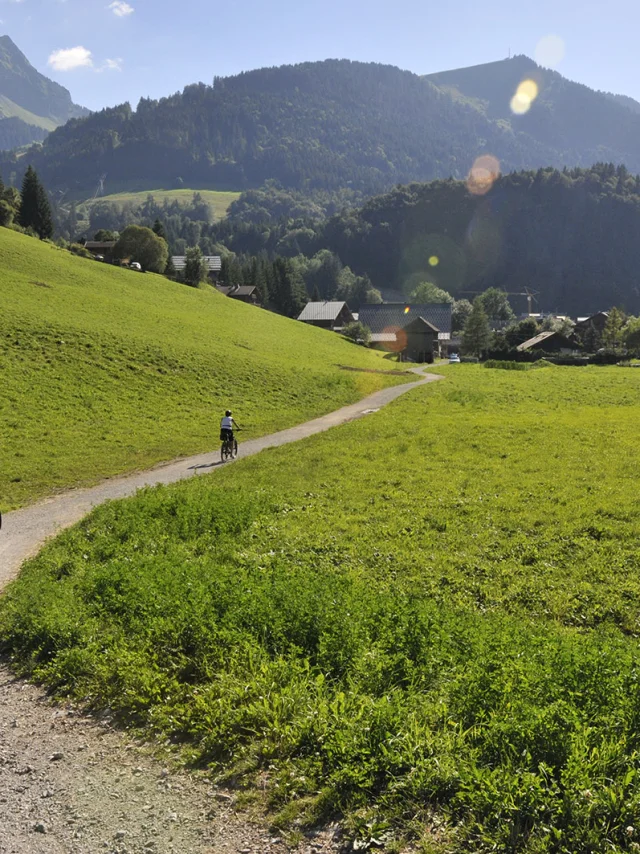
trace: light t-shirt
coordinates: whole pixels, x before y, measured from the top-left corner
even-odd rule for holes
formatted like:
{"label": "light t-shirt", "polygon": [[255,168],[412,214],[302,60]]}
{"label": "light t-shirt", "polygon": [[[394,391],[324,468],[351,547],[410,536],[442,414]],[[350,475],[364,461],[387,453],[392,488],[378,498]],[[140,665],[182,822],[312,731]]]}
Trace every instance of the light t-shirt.
{"label": "light t-shirt", "polygon": [[231,416],[224,416],[221,420],[221,429],[233,429],[233,420]]}

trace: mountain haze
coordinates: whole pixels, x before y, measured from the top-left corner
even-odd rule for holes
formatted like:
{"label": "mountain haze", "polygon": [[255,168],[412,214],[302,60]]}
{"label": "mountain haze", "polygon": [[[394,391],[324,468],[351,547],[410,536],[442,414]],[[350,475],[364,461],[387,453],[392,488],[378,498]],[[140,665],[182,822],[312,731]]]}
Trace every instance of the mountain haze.
{"label": "mountain haze", "polygon": [[48,133],[71,118],[78,118],[89,115],[89,111],[74,104],[68,90],[38,72],[8,36],[1,36],[0,41],[0,150],[21,146],[44,139]]}

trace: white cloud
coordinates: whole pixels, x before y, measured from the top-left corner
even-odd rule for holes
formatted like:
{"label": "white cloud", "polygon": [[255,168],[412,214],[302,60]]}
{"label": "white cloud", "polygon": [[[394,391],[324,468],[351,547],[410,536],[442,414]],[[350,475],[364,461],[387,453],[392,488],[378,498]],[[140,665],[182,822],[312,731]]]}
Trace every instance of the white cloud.
{"label": "white cloud", "polygon": [[114,58],[112,59],[106,59],[103,65],[100,70],[113,71],[122,71],[123,65],[123,58]]}
{"label": "white cloud", "polygon": [[93,61],[91,52],[87,49],[81,46],[77,46],[69,49],[61,49],[53,52],[48,59],[48,63],[55,71],[69,71],[83,67],[93,67]]}
{"label": "white cloud", "polygon": [[134,8],[128,3],[124,0],[114,0],[109,4],[108,8],[112,10],[115,15],[119,17],[124,17],[129,15],[134,12]]}

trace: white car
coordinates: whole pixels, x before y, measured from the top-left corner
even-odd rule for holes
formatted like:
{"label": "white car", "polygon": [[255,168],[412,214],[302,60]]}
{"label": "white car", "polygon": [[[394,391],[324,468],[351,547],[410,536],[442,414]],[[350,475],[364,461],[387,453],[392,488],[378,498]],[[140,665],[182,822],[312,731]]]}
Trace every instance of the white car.
{"label": "white car", "polygon": [[133,261],[129,264],[129,268],[136,271],[140,271],[141,273],[142,269],[141,264],[138,262]]}
{"label": "white car", "polygon": [[451,364],[456,363],[460,363],[460,358],[458,354],[457,353],[453,353],[449,355],[449,363]]}

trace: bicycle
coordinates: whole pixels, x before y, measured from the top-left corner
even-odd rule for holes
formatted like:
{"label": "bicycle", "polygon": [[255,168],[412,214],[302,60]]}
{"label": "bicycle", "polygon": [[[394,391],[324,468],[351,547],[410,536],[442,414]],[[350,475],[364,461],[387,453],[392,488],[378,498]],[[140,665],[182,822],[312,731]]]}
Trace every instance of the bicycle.
{"label": "bicycle", "polygon": [[236,439],[234,437],[230,438],[226,438],[222,443],[221,448],[221,461],[224,462],[230,459],[234,459],[237,457],[238,449],[238,444]]}

